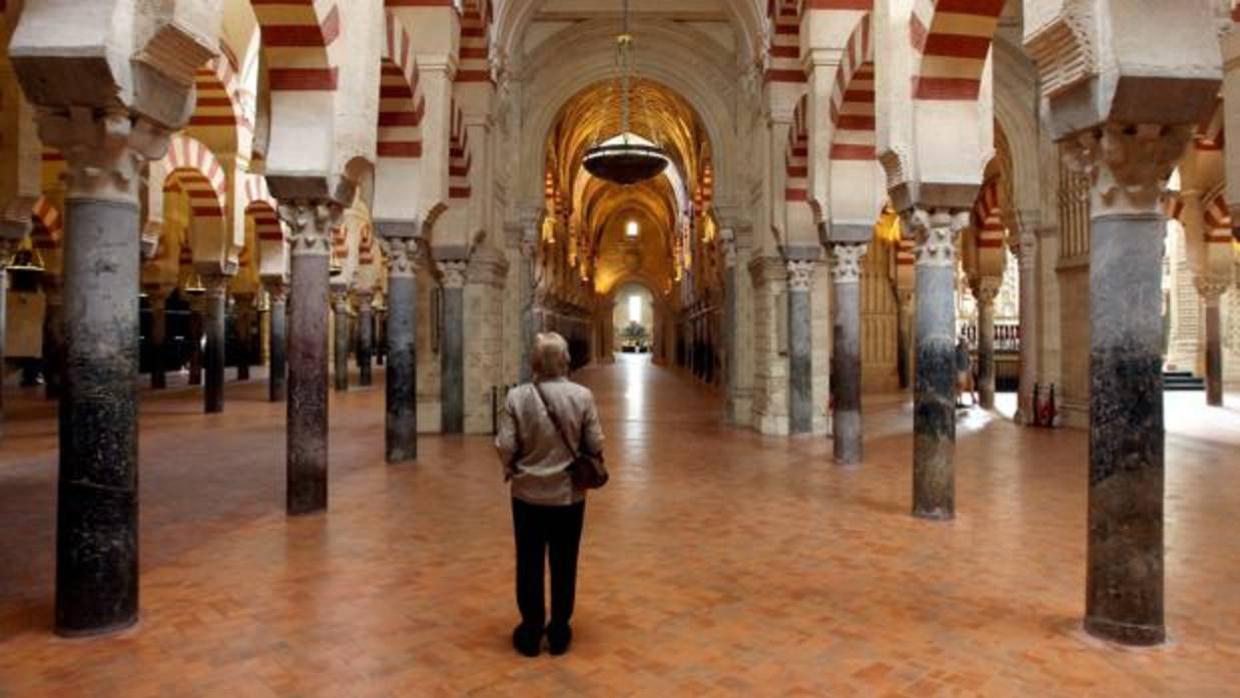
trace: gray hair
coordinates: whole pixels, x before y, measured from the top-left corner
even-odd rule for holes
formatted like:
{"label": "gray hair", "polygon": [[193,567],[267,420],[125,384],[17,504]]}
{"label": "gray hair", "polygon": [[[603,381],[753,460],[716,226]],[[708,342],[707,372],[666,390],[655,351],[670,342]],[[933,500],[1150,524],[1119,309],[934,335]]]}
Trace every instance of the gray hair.
{"label": "gray hair", "polygon": [[570,360],[570,356],[567,341],[557,332],[537,333],[530,358],[532,372],[537,379],[550,379],[563,377],[567,374]]}

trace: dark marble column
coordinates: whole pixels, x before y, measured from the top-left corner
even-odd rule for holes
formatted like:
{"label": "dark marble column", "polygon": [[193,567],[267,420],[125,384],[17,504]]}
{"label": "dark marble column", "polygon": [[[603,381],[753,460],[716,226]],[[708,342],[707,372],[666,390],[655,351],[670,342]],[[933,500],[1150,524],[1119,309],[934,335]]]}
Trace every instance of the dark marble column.
{"label": "dark marble column", "polygon": [[287,348],[286,329],[286,312],[287,286],[283,280],[272,281],[268,280],[263,282],[269,295],[269,345],[268,349],[269,359],[269,401],[276,402],[286,400],[286,375],[287,371],[286,352]]}
{"label": "dark marble column", "polygon": [[789,363],[788,384],[789,406],[789,431],[793,434],[806,433],[812,430],[813,409],[812,362],[812,324],[810,292],[812,287],[815,262],[806,260],[788,261],[788,349]]}
{"label": "dark marble column", "polygon": [[1205,305],[1205,371],[1207,404],[1211,406],[1223,406],[1223,375],[1221,333],[1220,299],[1230,285],[1230,279],[1220,277],[1198,276],[1195,283]]}
{"label": "dark marble column", "polygon": [[463,261],[443,261],[443,333],[441,343],[441,385],[442,431],[446,433],[464,433],[464,350],[464,287],[467,263]]}
{"label": "dark marble column", "polygon": [[347,287],[333,284],[331,290],[334,313],[334,383],[335,391],[347,391],[349,386],[348,367],[348,361],[350,342],[350,306]]}
{"label": "dark marble column", "polygon": [[237,381],[250,381],[250,367],[253,360],[253,336],[254,320],[256,313],[254,306],[254,296],[250,294],[234,294],[234,314],[239,343],[237,354],[238,359],[237,370]]}
{"label": "dark marble column", "polygon": [[189,354],[188,377],[187,381],[189,385],[201,385],[203,380],[203,343],[205,298],[202,290],[189,293],[190,316],[189,321]]}
{"label": "dark marble column", "polygon": [[326,510],[327,505],[328,473],[328,351],[328,305],[330,230],[339,213],[338,207],[326,200],[281,200],[281,217],[289,223],[291,250],[290,281],[291,292],[287,318],[288,397],[287,404],[287,510],[292,516]]}
{"label": "dark marble column", "polygon": [[916,357],[914,391],[914,416],[913,515],[921,518],[940,520],[954,518],[955,376],[955,303],[956,239],[959,232],[967,223],[969,214],[913,209],[905,214],[905,230],[915,238],[916,272]]}
{"label": "dark marble column", "polygon": [[46,301],[43,332],[44,387],[46,400],[59,400],[63,383],[64,361],[64,314],[63,283],[60,277],[45,273],[42,281]]}
{"label": "dark marble column", "polygon": [[203,274],[202,278],[205,288],[203,322],[206,341],[204,362],[205,371],[204,408],[205,413],[215,413],[222,412],[224,407],[225,345],[225,324],[227,300],[227,288],[230,277],[222,274]]}
{"label": "dark marble column", "polygon": [[372,382],[372,362],[374,325],[372,308],[373,294],[366,291],[358,291],[356,295],[358,306],[357,325],[358,323],[356,358],[359,370],[359,386],[370,386]]}
{"label": "dark marble column", "polygon": [[981,408],[993,410],[995,395],[994,309],[994,302],[997,296],[1001,280],[993,277],[981,277],[973,289],[978,311],[978,375],[977,386]]}
{"label": "dark marble column", "polygon": [[853,465],[862,462],[860,321],[860,282],[861,260],[868,248],[867,244],[837,243],[831,246],[831,269],[834,288],[832,370],[834,405],[832,424],[834,459],[840,465]]}
{"label": "dark marble column", "polygon": [[150,383],[152,389],[162,389],[166,388],[166,311],[166,304],[169,292],[166,288],[151,289],[147,294],[151,318],[150,344],[151,350]]}
{"label": "dark marble column", "polygon": [[374,337],[372,341],[372,349],[374,357],[374,362],[376,366],[384,366],[385,362],[386,346],[386,306],[375,311],[373,323],[374,331]]}
{"label": "dark marble column", "polygon": [[417,295],[416,268],[420,252],[415,230],[411,228],[408,235],[394,235],[402,226],[380,222],[378,226],[388,271],[388,281],[385,337],[387,358],[385,370],[385,456],[388,464],[414,460],[417,456],[417,380],[416,351]]}

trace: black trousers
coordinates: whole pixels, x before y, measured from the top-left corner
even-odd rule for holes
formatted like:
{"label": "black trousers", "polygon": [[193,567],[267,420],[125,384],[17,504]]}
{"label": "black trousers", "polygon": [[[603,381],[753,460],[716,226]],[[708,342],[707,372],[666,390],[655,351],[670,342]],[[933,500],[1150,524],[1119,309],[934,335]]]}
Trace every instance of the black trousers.
{"label": "black trousers", "polygon": [[516,547],[516,595],[523,626],[542,628],[546,617],[544,594],[544,565],[549,556],[551,584],[551,625],[562,628],[568,625],[574,609],[578,554],[583,524],[585,501],[565,506],[547,506],[530,504],[513,498],[513,519]]}

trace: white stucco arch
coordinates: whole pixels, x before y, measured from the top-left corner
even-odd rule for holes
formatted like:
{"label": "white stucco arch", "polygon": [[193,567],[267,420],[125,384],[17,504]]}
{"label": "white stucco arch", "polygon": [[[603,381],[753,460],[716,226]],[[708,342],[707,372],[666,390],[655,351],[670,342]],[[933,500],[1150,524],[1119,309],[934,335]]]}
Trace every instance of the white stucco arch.
{"label": "white stucco arch", "polygon": [[1022,51],[998,35],[993,43],[994,81],[994,112],[1007,140],[1011,152],[1014,205],[1018,211],[1035,212],[1041,210],[1039,135],[1039,125],[1036,117],[1040,95],[1037,84],[1038,77],[1035,66]]}

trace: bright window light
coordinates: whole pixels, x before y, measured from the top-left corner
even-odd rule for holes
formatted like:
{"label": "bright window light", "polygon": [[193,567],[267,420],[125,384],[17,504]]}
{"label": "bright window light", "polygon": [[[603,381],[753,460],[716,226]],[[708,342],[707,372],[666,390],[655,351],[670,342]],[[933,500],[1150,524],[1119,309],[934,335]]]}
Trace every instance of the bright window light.
{"label": "bright window light", "polygon": [[626,237],[631,239],[633,238],[637,238],[639,234],[639,229],[637,221],[629,221],[626,225]]}
{"label": "bright window light", "polygon": [[641,322],[641,300],[639,296],[635,295],[630,295],[628,301],[628,307],[629,321],[639,323]]}

